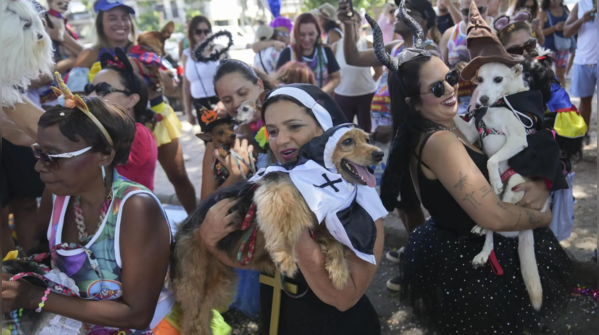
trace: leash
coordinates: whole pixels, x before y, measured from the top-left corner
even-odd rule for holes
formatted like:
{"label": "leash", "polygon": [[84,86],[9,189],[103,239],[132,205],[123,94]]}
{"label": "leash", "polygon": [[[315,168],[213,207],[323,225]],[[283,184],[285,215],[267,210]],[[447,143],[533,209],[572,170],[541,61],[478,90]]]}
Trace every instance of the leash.
{"label": "leash", "polygon": [[[244,237],[243,241],[237,256],[237,260],[241,266],[245,266],[252,260],[255,247],[255,242],[257,231],[258,225],[256,224],[253,229],[248,231]],[[249,229],[250,225],[254,220],[256,212],[256,204],[252,203],[245,217],[240,230],[245,231]],[[242,255],[249,240],[248,250],[245,259],[243,259]]]}
{"label": "leash", "polygon": [[[528,116],[525,114],[514,109],[511,104],[508,100],[504,94],[503,99],[503,100],[508,107],[525,127],[526,128],[533,128],[534,124],[533,120]],[[527,125],[523,122],[521,116],[529,121],[530,121],[530,126]]]}
{"label": "leash", "polygon": [[231,155],[232,155],[239,170],[244,180],[248,179],[249,172],[247,176],[243,170],[241,166],[240,162],[244,163],[249,169],[252,175],[256,173],[256,168],[253,155],[251,151],[248,151],[248,152],[250,163],[246,162],[244,158],[239,155],[235,150],[230,150]]}

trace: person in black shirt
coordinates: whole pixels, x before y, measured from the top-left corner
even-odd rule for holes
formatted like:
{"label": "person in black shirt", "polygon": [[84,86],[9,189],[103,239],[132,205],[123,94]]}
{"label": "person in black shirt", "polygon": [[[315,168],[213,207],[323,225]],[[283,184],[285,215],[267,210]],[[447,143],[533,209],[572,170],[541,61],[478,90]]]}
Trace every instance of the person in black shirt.
{"label": "person in black shirt", "polygon": [[438,10],[437,9],[436,24],[437,28],[442,35],[447,29],[448,29],[454,26],[455,22],[459,22],[462,18],[458,9],[450,0],[439,0],[437,4]]}
{"label": "person in black shirt", "polygon": [[294,27],[294,38],[295,42],[281,52],[277,65],[277,70],[288,62],[297,60],[306,63],[313,72],[316,80],[316,85],[325,92],[329,94],[333,93],[335,88],[339,85],[341,77],[339,70],[341,70],[332,51],[329,47],[322,44],[321,37],[321,31],[316,17],[309,13],[304,13],[299,16],[296,21]]}

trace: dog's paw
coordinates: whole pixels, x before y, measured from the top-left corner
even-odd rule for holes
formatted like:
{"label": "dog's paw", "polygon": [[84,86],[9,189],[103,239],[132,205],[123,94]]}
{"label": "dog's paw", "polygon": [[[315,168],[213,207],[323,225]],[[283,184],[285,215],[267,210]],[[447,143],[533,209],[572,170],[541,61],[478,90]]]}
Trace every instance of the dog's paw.
{"label": "dog's paw", "polygon": [[496,194],[498,195],[503,193],[504,185],[500,177],[491,177],[490,175],[490,183],[492,186],[495,193]]}
{"label": "dog's paw", "polygon": [[297,271],[297,265],[295,261],[291,255],[285,252],[278,252],[273,255],[273,260],[276,265],[281,273],[288,277],[294,277]]}
{"label": "dog's paw", "polygon": [[484,252],[483,252],[474,257],[474,258],[472,262],[473,267],[476,268],[483,266],[487,263],[488,259],[489,256]]}
{"label": "dog's paw", "polygon": [[472,234],[474,234],[482,236],[486,234],[486,229],[482,227],[477,225],[471,231]]}

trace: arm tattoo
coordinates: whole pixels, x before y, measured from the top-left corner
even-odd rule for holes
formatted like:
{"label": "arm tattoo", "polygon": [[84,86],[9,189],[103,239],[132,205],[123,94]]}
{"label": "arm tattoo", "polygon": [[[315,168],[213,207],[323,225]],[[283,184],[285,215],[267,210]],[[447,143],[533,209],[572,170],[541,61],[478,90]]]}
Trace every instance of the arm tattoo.
{"label": "arm tattoo", "polygon": [[476,164],[472,161],[471,161],[468,163],[470,168],[471,168],[471,172],[475,174],[478,173],[480,173],[480,170]]}
{"label": "arm tattoo", "polygon": [[502,201],[498,201],[497,204],[500,208],[504,210],[509,212],[508,208],[505,205]]}
{"label": "arm tattoo", "polygon": [[518,210],[519,208],[519,214],[518,219],[515,225],[515,228],[517,228],[520,224],[522,212],[522,208],[519,207]]}
{"label": "arm tattoo", "polygon": [[466,196],[463,200],[463,201],[467,201],[472,205],[473,205],[475,209],[477,209],[477,205],[480,206],[482,205],[474,198],[474,191],[470,193],[466,195]]}
{"label": "arm tattoo", "polygon": [[528,217],[530,226],[534,228],[539,227],[541,221],[537,214],[533,211],[531,210],[527,210]]}
{"label": "arm tattoo", "polygon": [[482,198],[485,198],[488,194],[492,193],[492,189],[488,186],[484,186],[478,190],[483,193]]}
{"label": "arm tattoo", "polygon": [[468,175],[463,175],[463,174],[460,170],[459,175],[459,181],[454,186],[454,188],[459,188],[461,192],[462,191],[466,185],[470,185],[471,184],[467,183],[468,177]]}

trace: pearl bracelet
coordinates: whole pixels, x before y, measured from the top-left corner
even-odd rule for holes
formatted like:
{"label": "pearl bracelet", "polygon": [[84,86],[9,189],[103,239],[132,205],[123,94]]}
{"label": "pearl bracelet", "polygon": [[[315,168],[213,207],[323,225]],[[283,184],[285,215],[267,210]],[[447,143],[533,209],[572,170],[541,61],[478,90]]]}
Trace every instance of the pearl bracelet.
{"label": "pearl bracelet", "polygon": [[41,313],[44,306],[45,306],[45,301],[46,303],[49,293],[50,295],[51,290],[50,288],[46,288],[46,289],[40,303],[39,303],[38,307],[35,311],[38,313]]}

